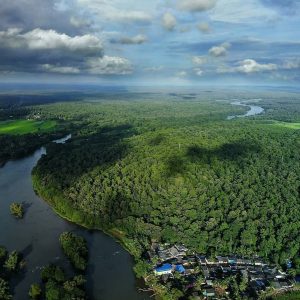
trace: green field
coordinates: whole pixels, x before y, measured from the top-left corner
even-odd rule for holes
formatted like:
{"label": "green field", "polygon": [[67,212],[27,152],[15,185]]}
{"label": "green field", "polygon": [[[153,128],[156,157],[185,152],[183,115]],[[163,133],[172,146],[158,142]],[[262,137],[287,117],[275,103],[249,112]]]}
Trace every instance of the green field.
{"label": "green field", "polygon": [[291,123],[287,122],[272,121],[271,125],[284,128],[293,129],[295,130],[300,129],[300,123],[298,122]]}
{"label": "green field", "polygon": [[0,134],[22,135],[23,134],[42,132],[50,131],[56,127],[56,121],[46,121],[26,120],[9,120],[11,121],[6,121],[0,122]]}

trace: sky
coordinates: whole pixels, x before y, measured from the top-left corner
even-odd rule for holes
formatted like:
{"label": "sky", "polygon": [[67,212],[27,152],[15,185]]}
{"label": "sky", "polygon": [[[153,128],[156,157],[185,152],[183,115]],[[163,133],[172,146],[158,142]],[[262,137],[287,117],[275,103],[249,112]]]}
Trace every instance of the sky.
{"label": "sky", "polygon": [[0,0],[0,82],[88,83],[108,85],[141,85],[175,86],[190,85],[202,86],[209,85],[285,85],[298,86],[300,78],[300,0],[42,0]]}

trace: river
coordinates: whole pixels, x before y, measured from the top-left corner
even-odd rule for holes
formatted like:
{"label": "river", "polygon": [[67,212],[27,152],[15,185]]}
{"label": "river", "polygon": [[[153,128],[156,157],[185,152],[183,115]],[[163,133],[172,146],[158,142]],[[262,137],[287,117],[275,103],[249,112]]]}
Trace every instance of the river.
{"label": "river", "polygon": [[[14,299],[19,300],[26,299],[30,285],[35,282],[40,282],[40,272],[42,267],[50,263],[55,263],[65,268],[68,274],[73,275],[73,270],[61,250],[58,239],[60,234],[65,231],[71,231],[81,235],[87,240],[89,248],[89,262],[87,270],[87,292],[91,299],[112,300],[135,300],[150,299],[148,294],[138,292],[138,286],[133,271],[133,258],[115,240],[99,231],[90,231],[64,220],[55,214],[48,204],[38,197],[33,190],[31,178],[31,171],[46,150],[42,147],[33,154],[25,158],[7,162],[5,166],[0,169],[0,245],[7,247],[9,251],[16,250],[23,253],[26,264],[26,269],[16,276],[12,282],[14,289]],[[17,220],[11,216],[9,207],[12,202],[23,202],[26,210],[23,220]],[[63,139],[57,140],[58,143],[64,143],[70,136]]]}
{"label": "river", "polygon": [[[246,117],[257,115],[263,113],[264,109],[262,107],[248,104],[243,103],[239,101],[235,101],[230,104],[235,105],[241,106],[248,107],[251,109],[244,114],[242,115],[232,115],[227,117],[228,120],[231,120],[235,118]],[[258,100],[256,99],[255,99],[256,101]]]}

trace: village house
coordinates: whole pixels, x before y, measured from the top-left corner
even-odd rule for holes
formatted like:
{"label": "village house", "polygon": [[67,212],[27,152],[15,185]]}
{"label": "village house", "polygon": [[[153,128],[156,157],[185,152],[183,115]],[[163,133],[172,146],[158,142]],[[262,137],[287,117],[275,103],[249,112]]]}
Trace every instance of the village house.
{"label": "village house", "polygon": [[236,265],[237,263],[237,258],[233,256],[229,256],[231,257],[228,257],[228,263],[231,265]]}
{"label": "village house", "polygon": [[260,259],[256,258],[254,261],[254,265],[257,266],[265,266],[266,264]]}
{"label": "village house", "polygon": [[170,264],[163,264],[162,266],[158,267],[157,266],[154,270],[155,275],[159,275],[158,276],[166,274],[171,274],[173,271],[173,266]]}
{"label": "village house", "polygon": [[208,268],[207,267],[203,267],[202,272],[203,270],[203,274],[206,279],[210,278],[210,273]]}
{"label": "village house", "polygon": [[229,264],[228,259],[227,257],[219,256],[216,257],[218,264],[224,265],[228,265]]}
{"label": "village house", "polygon": [[274,288],[278,290],[285,290],[290,289],[294,287],[293,283],[287,280],[281,280],[283,281],[277,280],[275,280],[271,283]]}
{"label": "village house", "polygon": [[196,255],[197,259],[200,264],[200,265],[205,266],[206,264],[206,257],[202,255]]}
{"label": "village house", "polygon": [[232,272],[232,271],[230,266],[224,266],[223,264],[220,268],[221,270],[224,274],[225,275],[231,274]]}
{"label": "village house", "polygon": [[252,265],[252,261],[250,259],[242,258],[237,258],[236,261],[237,265],[240,266],[248,266]]}
{"label": "village house", "polygon": [[276,278],[279,279],[283,279],[287,277],[287,274],[283,272],[282,273],[279,269],[276,274]]}
{"label": "village house", "polygon": [[159,257],[161,261],[165,261],[174,258],[181,258],[186,256],[186,253],[187,249],[182,245],[175,245],[170,247],[168,244],[164,244],[166,245],[158,245],[157,250],[158,257]]}
{"label": "village house", "polygon": [[202,293],[204,293],[202,294],[206,297],[215,297],[215,289],[211,287],[206,287],[208,288],[204,288]]}
{"label": "village house", "polygon": [[208,258],[206,257],[205,259],[206,265],[215,265],[218,263],[212,258]]}
{"label": "village house", "polygon": [[260,272],[249,272],[249,276],[250,280],[263,280],[264,278],[264,274]]}
{"label": "village house", "polygon": [[265,290],[266,288],[265,283],[261,280],[254,280],[250,282],[250,286],[254,292],[258,294]]}
{"label": "village house", "polygon": [[[234,256],[217,256],[214,258],[209,258],[203,255],[195,254],[186,255],[190,251],[183,245],[171,245],[167,244],[159,245],[157,244],[148,251],[153,257],[153,252],[159,259],[160,263],[154,269],[155,276],[160,276],[161,282],[166,283],[173,277],[175,273],[185,277],[185,282],[186,289],[192,289],[194,292],[202,294],[207,299],[215,298],[215,291],[213,287],[213,282],[218,282],[219,279],[240,273],[244,280],[248,281],[248,288],[257,295],[266,290],[270,285],[276,290],[286,290],[294,286],[287,278],[287,274],[277,269],[277,267],[268,265],[261,259],[257,257],[251,258],[238,257]],[[196,284],[199,274],[203,274],[206,282],[197,290]]]}

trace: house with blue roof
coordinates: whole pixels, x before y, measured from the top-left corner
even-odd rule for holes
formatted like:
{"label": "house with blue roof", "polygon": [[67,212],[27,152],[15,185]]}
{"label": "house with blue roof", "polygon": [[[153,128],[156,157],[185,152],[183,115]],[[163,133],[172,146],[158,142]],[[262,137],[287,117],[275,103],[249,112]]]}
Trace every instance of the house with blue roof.
{"label": "house with blue roof", "polygon": [[175,267],[175,271],[181,273],[181,274],[185,273],[185,267],[184,269],[183,265],[176,265]]}
{"label": "house with blue roof", "polygon": [[173,266],[170,264],[162,264],[164,265],[155,268],[154,271],[155,275],[159,275],[158,276],[166,274],[171,274],[173,270]]}

